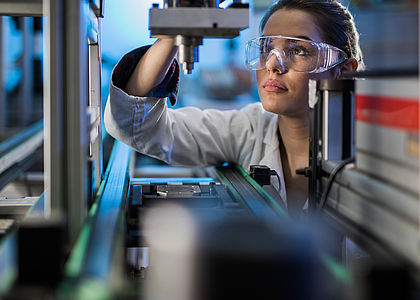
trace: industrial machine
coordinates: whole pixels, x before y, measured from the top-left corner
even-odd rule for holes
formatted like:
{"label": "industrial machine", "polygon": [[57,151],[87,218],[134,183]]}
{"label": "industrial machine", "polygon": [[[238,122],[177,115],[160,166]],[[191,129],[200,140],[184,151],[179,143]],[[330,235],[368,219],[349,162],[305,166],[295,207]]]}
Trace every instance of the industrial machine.
{"label": "industrial machine", "polygon": [[159,9],[158,4],[154,5],[150,10],[149,15],[149,29],[152,36],[165,35],[175,36],[175,43],[178,47],[178,60],[185,74],[191,74],[194,67],[194,63],[198,62],[199,56],[198,48],[203,42],[203,38],[232,38],[238,36],[241,30],[248,28],[249,24],[249,4],[240,3],[243,1],[235,1],[228,7],[224,9],[219,7],[219,0],[183,1],[173,0],[165,0],[163,9]]}
{"label": "industrial machine", "polygon": [[[310,82],[311,130],[310,166],[301,172],[310,178],[309,207],[313,213],[323,215],[332,226],[362,246],[365,251],[358,251],[371,270],[373,276],[384,282],[378,287],[375,282],[362,296],[375,298],[392,297],[409,299],[418,293],[419,255],[419,118],[418,74],[415,70],[403,72],[364,72],[353,74],[356,78],[344,80],[319,80]],[[347,239],[344,239],[343,259],[351,267],[352,254]]]}

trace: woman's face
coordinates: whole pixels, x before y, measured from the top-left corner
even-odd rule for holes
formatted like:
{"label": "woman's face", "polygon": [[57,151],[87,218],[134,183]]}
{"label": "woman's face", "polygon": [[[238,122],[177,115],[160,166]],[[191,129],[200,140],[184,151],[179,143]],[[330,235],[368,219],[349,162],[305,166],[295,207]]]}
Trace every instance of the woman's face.
{"label": "woman's face", "polygon": [[[278,114],[291,117],[304,117],[309,113],[308,98],[308,82],[310,78],[327,78],[333,75],[330,71],[317,74],[299,73],[291,69],[284,69],[280,67],[278,61],[273,57],[267,61],[266,68],[261,70],[256,71],[257,82],[259,95],[265,110]],[[321,34],[313,19],[312,15],[301,10],[295,10],[279,9],[268,19],[263,32],[264,36],[278,35],[303,38],[317,42],[322,42]]]}

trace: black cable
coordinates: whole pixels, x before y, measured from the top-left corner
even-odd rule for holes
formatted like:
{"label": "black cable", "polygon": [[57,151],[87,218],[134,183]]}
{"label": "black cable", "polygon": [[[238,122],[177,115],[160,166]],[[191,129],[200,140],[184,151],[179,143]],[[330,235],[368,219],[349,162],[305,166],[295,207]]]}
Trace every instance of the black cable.
{"label": "black cable", "polygon": [[337,166],[336,166],[330,174],[326,187],[321,197],[321,199],[318,207],[318,211],[322,210],[325,204],[335,178],[340,171],[347,165],[355,161],[355,157],[351,157],[344,160]]}

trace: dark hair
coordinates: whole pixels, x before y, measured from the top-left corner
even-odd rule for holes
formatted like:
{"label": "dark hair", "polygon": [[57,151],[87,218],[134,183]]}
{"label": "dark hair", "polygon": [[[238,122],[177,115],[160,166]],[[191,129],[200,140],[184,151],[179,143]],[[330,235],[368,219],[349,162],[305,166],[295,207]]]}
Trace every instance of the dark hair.
{"label": "dark hair", "polygon": [[265,26],[269,18],[279,9],[295,9],[305,11],[313,16],[318,27],[323,35],[324,42],[332,45],[346,52],[347,56],[355,58],[359,62],[358,70],[364,69],[363,55],[362,54],[359,43],[359,35],[357,31],[353,17],[347,8],[335,0],[279,0],[272,5],[267,11],[260,22],[260,32],[262,33]]}

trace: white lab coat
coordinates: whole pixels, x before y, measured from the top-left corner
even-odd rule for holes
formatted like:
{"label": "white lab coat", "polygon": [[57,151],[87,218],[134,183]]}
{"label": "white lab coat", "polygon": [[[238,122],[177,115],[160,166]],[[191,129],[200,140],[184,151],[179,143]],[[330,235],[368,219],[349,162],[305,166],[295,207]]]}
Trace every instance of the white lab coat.
{"label": "white lab coat", "polygon": [[127,144],[139,152],[160,159],[171,165],[198,166],[208,166],[223,162],[234,162],[239,164],[247,171],[252,164],[264,164],[278,172],[280,179],[281,187],[279,188],[277,179],[272,175],[272,184],[279,192],[281,199],[279,204],[287,208],[286,192],[279,149],[277,115],[264,110],[260,102],[247,105],[244,109],[223,111],[214,109],[201,110],[193,107],[186,107],[178,109],[167,108],[166,98],[138,97],[130,95],[116,86],[111,81],[110,94],[106,106],[104,116],[105,128],[111,136]]}

